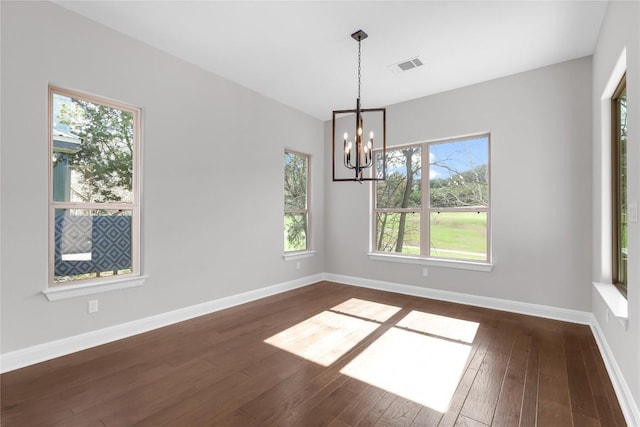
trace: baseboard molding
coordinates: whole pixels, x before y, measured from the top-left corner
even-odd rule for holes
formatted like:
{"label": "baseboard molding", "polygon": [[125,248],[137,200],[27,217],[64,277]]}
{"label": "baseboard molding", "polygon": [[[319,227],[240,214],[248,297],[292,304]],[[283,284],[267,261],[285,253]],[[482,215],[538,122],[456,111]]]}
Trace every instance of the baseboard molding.
{"label": "baseboard molding", "polygon": [[534,304],[496,298],[461,293],[414,286],[348,276],[331,274],[325,274],[325,280],[346,284],[415,296],[450,302],[481,307],[522,314],[589,325],[592,320],[592,313],[555,307]]}
{"label": "baseboard molding", "polygon": [[617,363],[613,353],[599,324],[595,316],[592,315],[593,320],[590,326],[601,354],[613,386],[627,423],[630,426],[640,426],[640,409],[634,400],[627,383]]}
{"label": "baseboard molding", "polygon": [[0,373],[3,373],[104,344],[166,326],[269,296],[309,285],[324,280],[324,274],[317,274],[251,291],[214,300],[133,321],[65,338],[6,353],[0,355]]}

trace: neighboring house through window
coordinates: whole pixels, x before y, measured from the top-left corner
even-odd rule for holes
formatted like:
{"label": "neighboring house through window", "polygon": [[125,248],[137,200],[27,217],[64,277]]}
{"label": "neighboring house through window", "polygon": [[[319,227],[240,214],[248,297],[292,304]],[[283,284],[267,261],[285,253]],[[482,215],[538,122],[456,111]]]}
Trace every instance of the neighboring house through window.
{"label": "neighboring house through window", "polygon": [[310,247],[309,233],[309,156],[304,154],[289,150],[285,150],[284,157],[284,253],[308,251]]}
{"label": "neighboring house through window", "polygon": [[[377,181],[374,188],[373,233],[372,252],[388,252],[416,257],[448,259],[490,263],[489,134],[476,136],[395,147],[387,150],[385,159],[387,176],[385,181]],[[376,170],[380,172],[382,165],[382,154],[378,151],[376,159]]]}
{"label": "neighboring house through window", "polygon": [[50,162],[49,215],[50,233],[49,284],[53,286],[81,282],[103,282],[118,276],[134,276],[140,273],[139,262],[140,240],[139,235],[140,207],[139,174],[140,110],[123,104],[55,87],[49,87],[49,154]]}

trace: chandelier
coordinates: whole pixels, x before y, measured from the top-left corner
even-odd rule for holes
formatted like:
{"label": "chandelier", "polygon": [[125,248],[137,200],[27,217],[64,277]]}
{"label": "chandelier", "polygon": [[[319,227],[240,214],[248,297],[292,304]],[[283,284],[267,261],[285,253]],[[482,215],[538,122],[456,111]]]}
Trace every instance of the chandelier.
{"label": "chandelier", "polygon": [[[369,37],[364,31],[360,30],[350,35],[358,42],[358,89],[355,109],[343,110],[334,110],[332,123],[333,131],[333,181],[354,181],[359,182],[384,180],[386,176],[386,162],[382,161],[375,173],[365,177],[364,170],[372,167],[374,163],[373,149],[381,151],[382,159],[386,158],[386,108],[361,109],[361,41]],[[353,119],[355,114],[355,132],[350,134],[349,123],[349,118]],[[336,174],[336,163],[341,160],[345,169]],[[381,135],[381,143],[376,148],[374,138],[376,134]],[[336,143],[342,139],[341,155],[337,154]],[[369,126],[365,129],[365,115]],[[365,143],[365,134],[367,138]]]}

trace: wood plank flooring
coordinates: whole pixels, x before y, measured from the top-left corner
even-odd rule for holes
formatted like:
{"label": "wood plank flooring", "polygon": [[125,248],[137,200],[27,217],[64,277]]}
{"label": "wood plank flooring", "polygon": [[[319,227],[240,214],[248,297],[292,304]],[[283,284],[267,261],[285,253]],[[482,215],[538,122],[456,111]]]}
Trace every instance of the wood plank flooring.
{"label": "wood plank flooring", "polygon": [[1,375],[1,423],[3,427],[22,426],[106,427],[116,426],[474,426],[626,426],[611,383],[589,327],[557,321],[331,283],[323,282]]}

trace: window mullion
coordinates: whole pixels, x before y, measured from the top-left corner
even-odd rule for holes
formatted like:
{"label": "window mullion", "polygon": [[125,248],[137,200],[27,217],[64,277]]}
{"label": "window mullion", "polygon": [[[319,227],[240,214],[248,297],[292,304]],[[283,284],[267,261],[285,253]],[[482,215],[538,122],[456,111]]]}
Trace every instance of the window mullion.
{"label": "window mullion", "polygon": [[51,207],[58,209],[67,209],[90,210],[135,210],[138,205],[127,203],[86,203],[64,202],[52,202]]}
{"label": "window mullion", "polygon": [[430,204],[429,175],[430,177],[429,150],[429,143],[422,144],[421,169],[423,172],[421,175],[421,204],[422,210],[420,214],[420,252],[421,256],[430,256],[430,214],[429,210]]}

